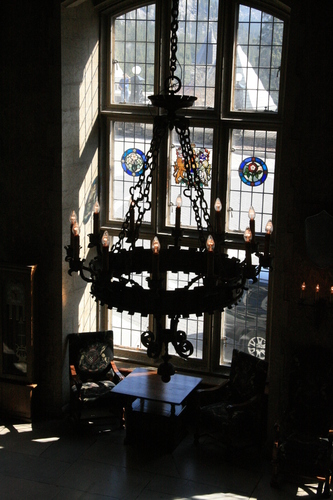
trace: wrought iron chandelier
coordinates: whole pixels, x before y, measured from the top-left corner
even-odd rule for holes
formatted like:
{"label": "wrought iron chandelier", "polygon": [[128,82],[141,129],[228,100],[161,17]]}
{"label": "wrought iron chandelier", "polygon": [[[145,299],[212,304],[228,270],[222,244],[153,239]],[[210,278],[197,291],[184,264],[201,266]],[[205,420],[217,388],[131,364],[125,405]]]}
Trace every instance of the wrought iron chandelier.
{"label": "wrought iron chandelier", "polygon": [[[209,212],[190,139],[189,121],[186,117],[177,115],[179,109],[191,107],[196,100],[195,96],[177,95],[181,88],[181,81],[175,74],[177,63],[178,0],[173,0],[170,31],[171,39],[170,74],[165,83],[165,90],[161,94],[149,96],[152,105],[161,110],[154,119],[153,135],[149,150],[145,157],[145,164],[136,184],[129,188],[131,201],[116,242],[111,247],[108,231],[101,231],[99,225],[99,206],[97,201],[94,208],[94,230],[90,236],[89,248],[96,247],[97,255],[86,267],[84,259],[80,260],[79,227],[74,211],[71,216],[71,243],[66,248],[66,260],[69,264],[69,273],[78,272],[84,281],[91,283],[91,293],[99,303],[121,312],[126,311],[130,314],[139,313],[143,316],[153,315],[154,321],[154,331],[142,332],[141,342],[147,349],[147,357],[164,360],[157,369],[163,381],[167,383],[176,370],[170,362],[169,346],[170,342],[179,356],[186,359],[193,353],[193,347],[183,331],[177,329],[180,317],[187,318],[191,314],[200,315],[230,308],[240,300],[248,279],[256,280],[261,267],[270,267],[269,240],[273,228],[270,220],[266,227],[265,248],[263,253],[258,253],[258,245],[254,240],[254,211],[249,211],[250,225],[244,233],[246,257],[243,262],[224,253],[224,235],[221,225],[221,203],[218,198],[215,203],[215,226],[211,224]],[[172,232],[174,244],[162,249],[157,237],[153,238],[151,250],[136,245],[145,213],[151,209],[149,198],[154,173],[158,167],[161,142],[169,130],[174,129],[178,135],[184,164],[187,187],[183,192],[190,200],[195,217],[199,242],[198,248],[181,248],[183,232],[180,222],[181,204],[177,198],[175,227]],[[195,276],[184,287],[173,290],[167,290],[164,283],[168,272],[181,272]],[[141,274],[145,272],[149,273],[146,288],[132,279],[133,274]],[[259,266],[252,265],[251,258],[253,252],[259,257]],[[165,328],[166,318],[170,319],[170,328]],[[124,249],[124,240],[130,244],[129,249]]]}

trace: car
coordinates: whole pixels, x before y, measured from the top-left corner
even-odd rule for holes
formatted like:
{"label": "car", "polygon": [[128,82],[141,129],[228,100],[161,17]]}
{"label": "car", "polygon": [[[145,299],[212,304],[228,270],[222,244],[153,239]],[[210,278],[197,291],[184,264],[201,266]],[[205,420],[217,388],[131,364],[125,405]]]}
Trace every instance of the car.
{"label": "car", "polygon": [[232,350],[235,348],[248,353],[261,359],[265,359],[266,343],[266,326],[267,312],[268,290],[268,273],[264,271],[260,273],[258,281],[253,284],[249,284],[240,301],[234,308],[225,310],[223,314],[222,345],[222,350],[223,362],[231,362]]}

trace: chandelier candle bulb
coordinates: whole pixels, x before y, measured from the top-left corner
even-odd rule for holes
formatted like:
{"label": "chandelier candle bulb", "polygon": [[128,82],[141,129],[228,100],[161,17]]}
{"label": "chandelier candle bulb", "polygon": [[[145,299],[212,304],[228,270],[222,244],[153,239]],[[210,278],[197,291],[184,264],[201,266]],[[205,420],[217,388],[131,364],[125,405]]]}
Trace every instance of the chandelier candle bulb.
{"label": "chandelier candle bulb", "polygon": [[152,250],[153,254],[152,261],[152,279],[154,280],[158,280],[159,278],[159,258],[160,244],[159,239],[155,236],[152,242]]}
{"label": "chandelier candle bulb", "polygon": [[251,254],[251,247],[252,233],[249,227],[245,229],[244,236],[245,243],[246,257],[246,264],[250,266],[252,265]]}
{"label": "chandelier candle bulb", "polygon": [[96,201],[94,205],[93,220],[93,233],[97,238],[99,234],[99,220],[100,206],[98,201]]}
{"label": "chandelier candle bulb", "polygon": [[254,243],[255,237],[255,218],[256,214],[254,209],[252,205],[249,210],[248,214],[250,221],[250,228],[252,235],[252,244]]}
{"label": "chandelier candle bulb", "polygon": [[304,299],[304,295],[306,287],[306,283],[304,281],[301,286],[300,298],[303,299]]}
{"label": "chandelier candle bulb", "polygon": [[269,254],[270,238],[270,236],[273,231],[273,225],[271,220],[268,220],[268,221],[265,228],[266,233],[265,236],[264,253],[264,257],[267,258],[268,258]]}
{"label": "chandelier candle bulb", "polygon": [[179,194],[176,200],[176,230],[179,231],[180,229],[181,208],[182,203],[182,199],[180,195]]}
{"label": "chandelier candle bulb", "polygon": [[333,286],[331,286],[330,289],[330,302],[332,305],[333,301]]}
{"label": "chandelier candle bulb", "polygon": [[315,288],[315,301],[318,301],[319,299],[320,286],[318,283]]}
{"label": "chandelier candle bulb", "polygon": [[213,277],[214,275],[214,253],[215,243],[213,238],[212,235],[209,235],[206,242],[207,254],[207,277]]}
{"label": "chandelier candle bulb", "polygon": [[73,236],[73,257],[75,261],[78,261],[79,259],[80,239],[79,238],[79,225],[77,221],[73,224],[72,230]]}
{"label": "chandelier candle bulb", "polygon": [[216,212],[216,230],[217,234],[221,234],[222,232],[222,204],[219,198],[217,198],[214,205],[214,208]]}
{"label": "chandelier candle bulb", "polygon": [[102,256],[103,254],[102,261],[102,267],[104,272],[108,272],[109,270],[109,248],[110,240],[108,231],[104,231],[102,238]]}
{"label": "chandelier candle bulb", "polygon": [[73,242],[74,235],[73,230],[73,226],[77,221],[77,216],[75,211],[73,210],[69,218],[70,224],[70,244],[73,248],[73,246],[74,240]]}

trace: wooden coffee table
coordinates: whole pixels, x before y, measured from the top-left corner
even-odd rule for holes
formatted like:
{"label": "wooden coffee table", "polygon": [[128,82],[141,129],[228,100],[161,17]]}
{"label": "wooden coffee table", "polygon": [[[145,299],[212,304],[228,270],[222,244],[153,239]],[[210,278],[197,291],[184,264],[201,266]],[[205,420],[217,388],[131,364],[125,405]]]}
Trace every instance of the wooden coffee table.
{"label": "wooden coffee table", "polygon": [[185,419],[188,401],[191,395],[201,382],[202,378],[177,374],[173,375],[167,384],[162,381],[156,370],[150,370],[143,368],[137,368],[115,387],[112,392],[126,397],[127,401],[125,417],[126,421],[126,443],[159,444],[166,447],[168,451],[172,450],[185,435]]}

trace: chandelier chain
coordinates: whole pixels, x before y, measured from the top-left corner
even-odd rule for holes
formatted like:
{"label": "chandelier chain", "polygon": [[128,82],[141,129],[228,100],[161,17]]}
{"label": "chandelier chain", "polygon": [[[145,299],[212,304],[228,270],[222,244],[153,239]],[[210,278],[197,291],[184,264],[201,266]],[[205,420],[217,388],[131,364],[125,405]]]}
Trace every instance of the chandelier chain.
{"label": "chandelier chain", "polygon": [[[201,180],[198,173],[194,155],[190,139],[190,134],[189,127],[181,121],[175,126],[178,136],[179,134],[181,148],[188,181],[188,188],[184,189],[184,194],[191,200],[191,204],[193,209],[199,234],[199,238],[203,248],[205,247],[205,241],[204,230],[202,224],[202,216],[207,225],[207,229],[210,231],[212,230],[207,202],[204,196],[204,192],[201,186]],[[195,196],[193,195],[193,191],[195,192]]]}
{"label": "chandelier chain", "polygon": [[143,201],[142,206],[137,205],[138,207],[138,214],[136,226],[140,230],[145,213],[150,210],[151,204],[149,197],[150,190],[153,180],[153,173],[158,165],[158,159],[161,142],[166,131],[166,126],[162,126],[158,117],[155,121],[153,129],[153,136],[149,150],[146,155],[147,159],[147,170],[149,170],[145,187],[142,192],[142,187],[144,183],[144,177],[140,178],[139,182],[136,186],[132,186],[130,189],[132,196],[134,196],[134,192],[137,187],[140,191],[140,195],[135,199],[136,203],[142,200]]}
{"label": "chandelier chain", "polygon": [[[129,191],[131,196],[131,203],[137,207],[138,211],[138,215],[136,221],[136,229],[138,235],[145,213],[151,209],[151,202],[149,199],[150,191],[153,180],[153,173],[158,164],[158,158],[161,142],[166,130],[166,125],[162,124],[161,121],[165,122],[163,118],[158,117],[155,121],[153,129],[153,136],[149,150],[146,155],[146,165],[136,184],[130,187]],[[131,207],[129,207],[119,233],[117,242],[112,247],[110,252],[119,252],[130,225]],[[131,247],[134,246],[132,242]]]}
{"label": "chandelier chain", "polygon": [[173,3],[171,13],[172,18],[171,21],[171,32],[170,47],[171,51],[170,64],[170,78],[172,79],[174,78],[174,74],[176,70],[177,58],[176,54],[177,52],[177,45],[178,39],[177,35],[178,27],[179,2],[180,0],[174,0]]}

